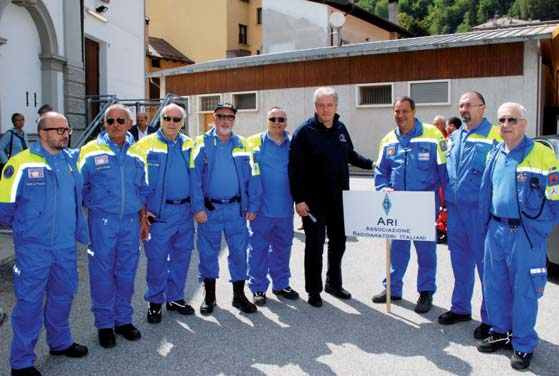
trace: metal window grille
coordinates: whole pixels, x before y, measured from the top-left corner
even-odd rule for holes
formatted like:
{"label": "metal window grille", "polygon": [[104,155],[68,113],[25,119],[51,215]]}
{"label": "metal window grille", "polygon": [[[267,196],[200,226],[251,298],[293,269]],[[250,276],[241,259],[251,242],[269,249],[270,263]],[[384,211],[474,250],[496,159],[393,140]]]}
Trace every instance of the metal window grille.
{"label": "metal window grille", "polygon": [[201,112],[212,112],[217,104],[220,100],[220,96],[218,95],[213,95],[211,96],[204,96],[200,97],[199,103],[199,107]]}
{"label": "metal window grille", "polygon": [[363,86],[359,87],[359,105],[382,105],[391,104],[392,100],[392,85],[382,85],[380,86]]}
{"label": "metal window grille", "polygon": [[233,96],[233,100],[235,107],[239,110],[256,110],[256,93],[245,93],[241,94],[234,94]]}
{"label": "metal window grille", "polygon": [[437,82],[432,82],[410,83],[410,97],[417,103],[449,103],[449,81],[439,81]]}

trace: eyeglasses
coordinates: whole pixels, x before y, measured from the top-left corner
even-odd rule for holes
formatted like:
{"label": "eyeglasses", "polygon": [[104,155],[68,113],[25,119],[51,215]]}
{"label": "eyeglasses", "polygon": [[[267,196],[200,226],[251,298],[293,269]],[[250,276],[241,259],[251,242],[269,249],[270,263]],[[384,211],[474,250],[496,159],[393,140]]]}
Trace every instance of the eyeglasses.
{"label": "eyeglasses", "polygon": [[278,122],[282,123],[285,122],[286,119],[283,117],[272,117],[268,119],[271,122]]}
{"label": "eyeglasses", "polygon": [[512,117],[506,118],[502,117],[504,118],[499,118],[498,121],[499,124],[503,125],[507,122],[512,125],[516,125],[517,124],[519,120],[525,120],[522,118],[518,118]]}
{"label": "eyeglasses", "polygon": [[178,123],[182,121],[184,119],[181,117],[172,117],[165,115],[164,117],[163,115],[163,120],[168,122],[172,120],[173,122]]}
{"label": "eyeglasses", "polygon": [[59,135],[63,135],[66,131],[70,135],[72,134],[73,130],[72,128],[60,127],[56,128],[44,128],[41,130],[46,131],[57,131],[55,132]]}
{"label": "eyeglasses", "polygon": [[483,104],[476,104],[466,103],[462,103],[457,106],[461,109],[463,108],[468,109],[474,107],[480,107],[485,105]]}
{"label": "eyeglasses", "polygon": [[108,125],[112,125],[115,121],[115,119],[117,123],[121,125],[125,124],[126,120],[125,118],[121,117],[117,118],[107,118],[106,121]]}
{"label": "eyeglasses", "polygon": [[235,115],[216,114],[215,114],[215,116],[217,119],[224,120],[224,119],[232,121],[235,120]]}

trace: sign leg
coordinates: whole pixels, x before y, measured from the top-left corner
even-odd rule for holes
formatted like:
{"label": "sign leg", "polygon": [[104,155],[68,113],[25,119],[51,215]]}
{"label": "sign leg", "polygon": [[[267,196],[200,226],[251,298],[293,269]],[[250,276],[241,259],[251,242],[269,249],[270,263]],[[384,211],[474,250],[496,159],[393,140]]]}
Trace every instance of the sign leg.
{"label": "sign leg", "polygon": [[390,269],[391,261],[390,239],[386,239],[386,311],[387,313],[391,313],[391,278],[390,280],[391,272],[391,267]]}

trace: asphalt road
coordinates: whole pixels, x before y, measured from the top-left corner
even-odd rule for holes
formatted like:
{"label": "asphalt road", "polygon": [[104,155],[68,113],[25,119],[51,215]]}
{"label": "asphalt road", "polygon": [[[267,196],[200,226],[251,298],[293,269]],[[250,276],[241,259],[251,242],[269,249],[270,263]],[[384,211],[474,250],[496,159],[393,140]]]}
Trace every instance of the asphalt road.
{"label": "asphalt road", "polygon": [[[35,365],[45,375],[347,375],[496,375],[517,374],[510,367],[511,350],[483,355],[476,350],[472,332],[479,323],[479,291],[474,298],[474,320],[449,327],[439,325],[436,318],[448,309],[453,281],[447,246],[438,245],[438,289],[432,310],[424,315],[416,314],[413,309],[417,296],[415,286],[417,263],[414,250],[405,279],[404,300],[392,305],[392,314],[387,314],[384,305],[373,304],[370,297],[381,290],[385,267],[385,240],[349,239],[344,260],[344,287],[353,293],[353,300],[345,302],[323,293],[324,305],[320,310],[307,304],[304,290],[303,267],[304,233],[298,231],[294,240],[292,258],[292,287],[301,293],[303,299],[293,302],[279,300],[269,292],[268,304],[253,315],[242,314],[231,306],[232,289],[226,265],[227,250],[221,254],[222,277],[217,284],[218,308],[211,317],[200,316],[198,309],[203,299],[202,287],[196,280],[197,254],[193,257],[186,288],[187,298],[197,311],[195,316],[184,317],[164,310],[163,322],[152,326],[145,321],[146,305],[143,299],[145,288],[145,258],[142,254],[136,281],[136,293],[134,297],[135,321],[143,336],[139,342],[129,342],[117,336],[117,348],[105,350],[99,346],[90,305],[86,252],[80,255],[80,286],[73,305],[71,324],[75,340],[89,347],[89,355],[81,360],[49,356],[43,333],[36,346],[38,357]],[[537,326],[540,342],[527,374],[554,375],[559,374],[559,277],[552,277],[541,300]],[[11,329],[9,321],[0,328],[0,375],[9,375],[8,361]],[[14,302],[10,273],[5,268],[1,271],[0,300],[5,309],[12,309]],[[352,190],[371,189],[372,181],[366,178],[351,178]]]}

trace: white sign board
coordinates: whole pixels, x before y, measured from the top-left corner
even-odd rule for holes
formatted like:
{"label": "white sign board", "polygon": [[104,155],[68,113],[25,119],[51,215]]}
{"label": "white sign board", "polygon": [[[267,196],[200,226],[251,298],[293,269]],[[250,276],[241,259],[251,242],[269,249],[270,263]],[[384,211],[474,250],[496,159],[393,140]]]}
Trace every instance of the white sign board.
{"label": "white sign board", "polygon": [[364,191],[343,191],[343,199],[345,232],[347,236],[351,236],[400,240],[436,241],[435,223],[436,217],[434,192],[406,192],[402,191],[386,192]]}

